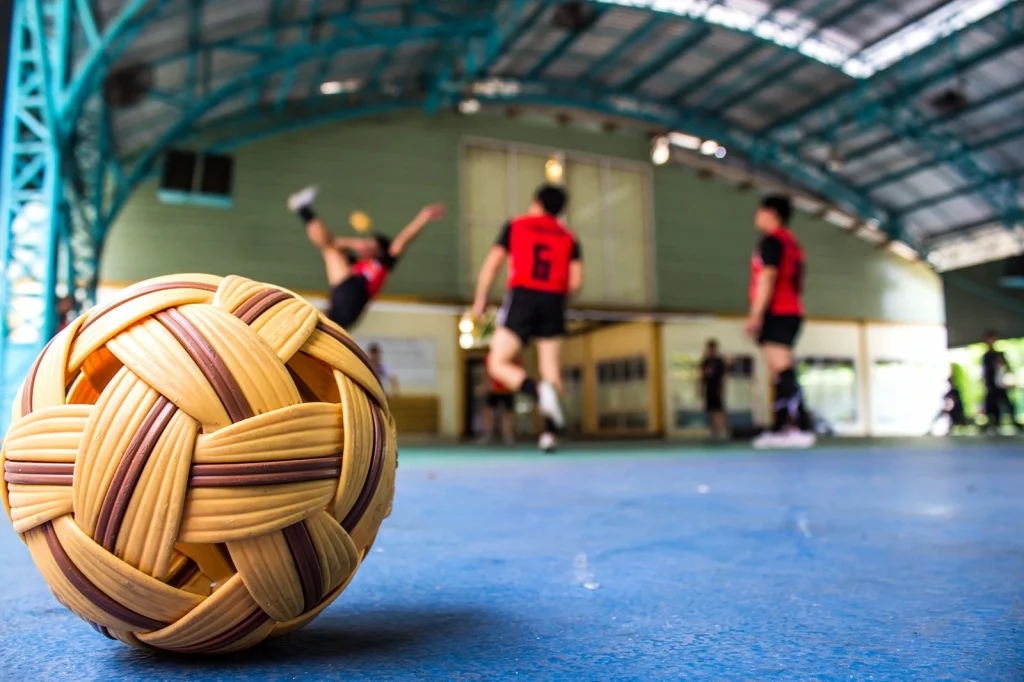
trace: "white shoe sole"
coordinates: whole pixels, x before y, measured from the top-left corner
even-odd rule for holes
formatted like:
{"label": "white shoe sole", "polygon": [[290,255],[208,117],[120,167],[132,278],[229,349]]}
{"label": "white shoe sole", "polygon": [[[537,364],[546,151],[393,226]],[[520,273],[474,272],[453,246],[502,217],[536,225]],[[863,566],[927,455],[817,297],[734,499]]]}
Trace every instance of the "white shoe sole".
{"label": "white shoe sole", "polygon": [[310,206],[314,202],[317,195],[317,188],[311,186],[303,189],[291,195],[288,199],[287,206],[294,213],[299,212],[302,208]]}

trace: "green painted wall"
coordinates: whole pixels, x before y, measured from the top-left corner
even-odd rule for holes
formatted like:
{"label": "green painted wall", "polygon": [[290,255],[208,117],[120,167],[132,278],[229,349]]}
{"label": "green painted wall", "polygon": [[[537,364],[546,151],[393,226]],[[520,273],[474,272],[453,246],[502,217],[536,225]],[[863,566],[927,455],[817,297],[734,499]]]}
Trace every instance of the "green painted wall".
{"label": "green painted wall", "polygon": [[[654,181],[657,219],[659,299],[664,306],[683,309],[738,312],[746,310],[749,264],[757,239],[751,220],[760,196],[755,192],[742,192],[718,180],[702,178],[691,168],[675,166],[657,170]],[[792,228],[804,246],[807,258],[806,303],[808,314],[813,317],[934,323],[944,320],[941,281],[927,265],[910,263],[886,250],[881,250],[820,219],[798,211]]]}
{"label": "green painted wall", "polygon": [[[476,136],[645,161],[648,145],[642,136],[625,133],[611,135],[530,120],[408,114],[319,127],[262,141],[237,151],[235,208],[224,210],[171,206],[157,202],[154,183],[141,187],[114,227],[104,255],[103,280],[110,282],[129,282],[175,272],[235,273],[297,289],[323,289],[325,285],[319,255],[310,247],[297,220],[287,212],[284,203],[288,193],[309,183],[321,186],[318,212],[337,233],[349,233],[348,213],[359,208],[372,216],[375,229],[394,235],[424,203],[438,200],[459,206],[459,141],[465,136]],[[701,179],[690,168],[656,168],[653,183],[659,307],[685,310],[735,312],[745,309],[748,260],[756,238],[750,225],[756,193],[742,193],[718,181]],[[850,237],[831,224],[803,217],[794,226],[809,252],[808,308],[812,316],[923,322],[941,322],[943,313],[941,283],[925,266],[911,264]],[[388,284],[387,293],[449,299],[463,298],[468,286],[460,252],[457,214],[429,228]]]}

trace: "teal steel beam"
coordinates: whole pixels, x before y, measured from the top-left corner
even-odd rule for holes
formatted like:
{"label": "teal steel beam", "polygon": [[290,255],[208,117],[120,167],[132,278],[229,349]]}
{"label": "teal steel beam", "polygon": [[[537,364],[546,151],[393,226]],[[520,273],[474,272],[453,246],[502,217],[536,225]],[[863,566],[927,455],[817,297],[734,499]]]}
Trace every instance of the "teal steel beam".
{"label": "teal steel beam", "polygon": [[[564,54],[581,35],[579,32],[567,31],[563,37],[559,39],[557,43],[542,56],[526,75],[527,79],[532,80],[540,78],[547,69]],[[599,19],[601,14],[604,12],[604,8],[597,8],[598,15],[595,19],[595,21]]]}
{"label": "teal steel beam", "polygon": [[530,30],[549,6],[547,2],[537,1],[530,10],[530,0],[509,0],[505,11],[494,19],[490,32],[487,36],[470,41],[464,61],[464,79],[469,82],[486,76],[495,63],[526,33]]}
{"label": "teal steel beam", "polygon": [[203,0],[189,0],[188,33],[188,47],[190,54],[186,74],[185,99],[189,99],[195,96],[197,92],[199,63],[202,27],[202,20]]}
{"label": "teal steel beam", "polygon": [[[288,69],[282,77],[282,82],[279,88],[274,107],[275,112],[280,112],[285,106],[297,75],[297,69]],[[311,0],[309,8],[308,21],[300,30],[300,41],[304,43],[310,42],[312,36],[313,28],[320,11],[322,0]]]}
{"label": "teal steel beam", "polygon": [[[736,78],[720,85],[710,92],[701,97],[701,106],[706,109],[712,109],[724,112],[739,103],[750,101],[751,97],[761,88],[765,86],[778,70],[777,65],[793,56],[788,51],[776,50],[771,56],[757,63],[740,78]],[[816,19],[819,14],[830,7],[830,3],[818,3],[801,12],[799,17],[801,21]],[[828,26],[831,18],[826,18],[809,34],[807,38],[817,38],[823,29]],[[787,8],[791,3],[782,3],[771,11]],[[743,86],[756,78],[754,85]],[[720,101],[723,96],[729,96],[725,101]],[[804,63],[809,60],[801,59]]]}
{"label": "teal steel beam", "polygon": [[220,122],[219,127],[223,134],[205,147],[214,153],[229,152],[264,139],[317,126],[327,123],[384,115],[400,111],[406,111],[422,107],[424,103],[423,98],[415,99],[400,98],[391,101],[330,109],[302,115],[287,115],[284,120],[266,117],[258,118],[247,117],[240,121],[231,120]]}
{"label": "teal steel beam", "polygon": [[465,22],[417,26],[410,29],[383,27],[374,29],[365,37],[355,40],[343,35],[309,45],[297,46],[282,56],[262,61],[258,65],[238,74],[209,94],[193,103],[191,107],[161,134],[158,140],[132,160],[132,168],[115,192],[115,196],[104,219],[108,224],[116,217],[133,190],[150,172],[154,164],[166,148],[190,133],[199,121],[212,109],[252,85],[276,73],[328,55],[336,55],[341,50],[353,50],[390,46],[409,39],[449,40],[483,32],[491,26],[487,21],[467,21]]}
{"label": "teal steel beam", "polygon": [[[895,214],[905,217],[914,213],[937,206],[952,200],[964,197],[978,192],[979,186],[968,185],[927,197],[898,208]],[[1019,170],[985,181],[989,184],[996,184],[1000,182],[1007,182],[1016,184],[1015,191],[1020,192],[1019,180],[1024,176],[1024,171]]]}
{"label": "teal steel beam", "polygon": [[[668,102],[677,102],[700,90],[735,67],[745,62],[770,44],[755,40],[753,43],[713,66],[697,77],[689,80],[669,96]],[[769,8],[762,19],[770,19],[777,11],[785,9],[794,4],[796,0],[782,0],[775,5]],[[781,50],[775,54],[785,56],[789,52]],[[703,103],[711,105],[711,97]]]}
{"label": "teal steel beam", "polygon": [[843,64],[823,61],[801,51],[801,46],[775,36],[773,31],[763,31],[759,21],[754,21],[738,23],[727,20],[715,20],[710,9],[720,4],[722,0],[590,0],[593,4],[608,5],[626,10],[640,11],[663,16],[686,20],[712,28],[742,34],[766,46],[772,46],[792,54],[800,55],[802,59],[841,71]]}
{"label": "teal steel beam", "polygon": [[0,251],[3,255],[3,275],[0,279],[0,429],[5,430],[11,415],[10,406],[34,356],[40,351],[56,329],[56,301],[54,297],[63,217],[60,174],[64,157],[60,143],[56,86],[52,79],[55,70],[50,62],[54,55],[64,51],[52,22],[43,21],[45,16],[54,16],[62,3],[56,1],[20,0],[14,4],[4,112],[3,144],[0,152]]}
{"label": "teal steel beam", "polygon": [[685,84],[670,95],[667,101],[676,102],[686,99],[733,68],[741,64],[766,47],[759,42],[755,42],[745,48],[735,53],[721,62],[715,64],[698,76],[688,80]]}
{"label": "teal steel beam", "polygon": [[694,23],[680,36],[673,40],[660,51],[654,58],[620,80],[614,87],[618,90],[626,92],[635,90],[646,81],[662,71],[709,36],[712,31],[708,26],[702,23]]}
{"label": "teal steel beam", "polygon": [[907,106],[891,112],[890,124],[897,134],[902,134],[919,146],[927,150],[933,156],[943,156],[948,158],[947,164],[966,181],[992,208],[997,214],[1008,214],[1020,209],[1016,182],[1006,177],[1001,169],[982,154],[974,153],[957,133],[935,130],[923,125],[919,112],[913,107]]}
{"label": "teal steel beam", "polygon": [[170,4],[170,0],[130,0],[106,25],[100,42],[92,45],[62,97],[62,125],[68,129],[77,118],[86,99],[95,91],[102,79],[106,67],[115,62],[146,23],[160,16]]}
{"label": "teal steel beam", "polygon": [[650,37],[654,30],[663,25],[666,20],[662,14],[654,14],[643,25],[621,40],[618,45],[593,62],[590,66],[580,77],[580,81],[593,81],[598,74],[609,66],[615,65],[632,49]]}
{"label": "teal steel beam", "polygon": [[869,193],[887,185],[899,182],[940,165],[954,161],[958,155],[975,153],[1023,138],[1024,138],[1024,127],[1011,130],[976,141],[967,145],[961,149],[950,150],[942,154],[931,158],[923,164],[917,164],[904,169],[883,175],[867,183],[860,185],[861,191]]}
{"label": "teal steel beam", "polygon": [[[822,28],[836,25],[856,15],[871,5],[875,4],[876,0],[861,0],[852,4],[823,21],[812,36],[818,36]],[[870,45],[866,45],[858,52],[858,56],[865,50],[882,42],[906,27],[923,19],[936,10],[932,4],[873,40]],[[780,80],[785,80],[801,69],[817,62],[807,59],[802,59],[775,75]]]}
{"label": "teal steel beam", "polygon": [[[890,108],[901,106],[926,90],[1010,50],[1024,44],[1024,2],[1014,2],[971,26],[970,30],[992,35],[996,39],[966,58],[957,59],[957,49],[961,42],[959,32],[955,32],[847,89],[839,93],[830,93],[758,132],[779,137],[798,134],[804,138],[817,136],[829,126],[836,128],[855,122],[861,126],[876,123]],[[825,119],[828,123],[815,127],[808,125],[819,119]]]}
{"label": "teal steel beam", "polygon": [[[968,114],[976,112],[1008,99],[1024,93],[1024,82],[1014,85],[1000,90],[973,102],[964,107],[949,114],[933,117],[923,123],[926,127],[931,128],[954,121]],[[899,142],[900,138],[894,135],[887,135],[881,139],[850,150],[842,155],[844,163],[850,163],[869,156],[885,149]]]}
{"label": "teal steel beam", "polygon": [[[268,53],[276,49],[279,35],[279,25],[282,19],[282,13],[286,0],[271,0],[267,9],[267,17],[264,29],[264,38],[263,43]],[[262,82],[253,82],[250,94],[250,107],[259,108],[262,102],[266,83]],[[287,70],[282,76],[285,81],[288,77]],[[195,57],[190,57],[191,62]]]}
{"label": "teal steel beam", "polygon": [[[330,67],[333,55],[325,54],[318,62],[308,86],[308,96],[314,96],[320,92],[320,88]],[[348,0],[342,17],[350,21],[360,12],[361,6],[361,0]],[[311,32],[309,43],[312,44],[320,41],[321,36],[317,35],[318,31],[316,30],[320,24],[311,18],[309,23]],[[338,30],[337,23],[334,28]]]}

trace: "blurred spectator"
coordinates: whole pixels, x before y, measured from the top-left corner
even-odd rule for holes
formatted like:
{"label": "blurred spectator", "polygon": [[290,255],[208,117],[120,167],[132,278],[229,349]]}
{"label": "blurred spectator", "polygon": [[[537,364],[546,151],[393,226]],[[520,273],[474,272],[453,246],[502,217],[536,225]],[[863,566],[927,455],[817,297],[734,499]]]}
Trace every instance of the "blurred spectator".
{"label": "blurred spectator", "polygon": [[982,371],[984,384],[986,392],[985,403],[985,411],[987,418],[986,431],[998,433],[1004,411],[1008,414],[1015,427],[1020,431],[1024,432],[1024,426],[1016,421],[1016,408],[1010,397],[1008,389],[1013,385],[1013,373],[1003,353],[995,349],[995,343],[998,337],[995,332],[990,331],[985,336],[985,342],[988,347],[982,359]]}

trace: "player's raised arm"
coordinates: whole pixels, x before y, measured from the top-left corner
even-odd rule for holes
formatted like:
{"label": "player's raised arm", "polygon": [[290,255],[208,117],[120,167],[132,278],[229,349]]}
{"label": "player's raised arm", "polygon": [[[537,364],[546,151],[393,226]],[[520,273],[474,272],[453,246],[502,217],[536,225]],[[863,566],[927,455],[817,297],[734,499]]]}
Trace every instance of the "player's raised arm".
{"label": "player's raised arm", "polygon": [[391,257],[398,258],[426,225],[431,222],[442,219],[446,213],[446,206],[442,203],[436,203],[424,207],[417,215],[391,242],[389,252]]}

